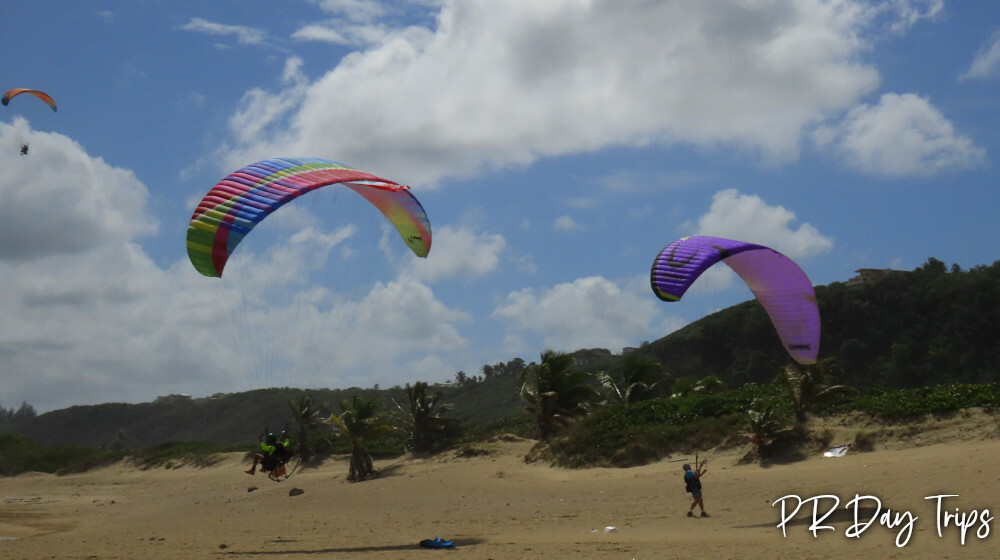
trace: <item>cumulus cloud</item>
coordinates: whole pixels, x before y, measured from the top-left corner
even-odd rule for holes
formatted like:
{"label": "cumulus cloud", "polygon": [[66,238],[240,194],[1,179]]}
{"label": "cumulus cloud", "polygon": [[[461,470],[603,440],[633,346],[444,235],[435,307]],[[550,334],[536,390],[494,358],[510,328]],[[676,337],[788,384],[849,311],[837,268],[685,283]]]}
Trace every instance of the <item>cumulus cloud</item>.
{"label": "cumulus cloud", "polygon": [[192,31],[221,36],[234,36],[239,44],[254,45],[263,44],[267,37],[266,32],[260,29],[246,26],[221,24],[213,22],[200,18],[192,18],[189,22],[181,27],[182,30]]}
{"label": "cumulus cloud", "polygon": [[[223,280],[199,276],[185,259],[162,268],[146,255],[139,241],[157,231],[157,221],[148,207],[148,188],[132,173],[87,154],[80,145],[62,135],[32,130],[22,118],[0,125],[0,194],[6,202],[0,209],[0,271],[6,288],[0,292],[0,356],[4,369],[4,393],[27,401],[41,411],[77,404],[144,401],[173,392],[203,395],[280,385],[305,387],[385,384],[439,377],[442,373],[420,369],[448,363],[467,346],[458,328],[471,320],[467,313],[448,308],[416,274],[396,275],[400,268],[378,251],[379,235],[361,235],[349,220],[332,226],[292,207],[278,213],[233,255]],[[502,250],[502,238],[458,232],[453,236],[444,229],[444,242],[465,236],[485,254]],[[18,145],[30,140],[30,154],[20,157]],[[479,274],[496,264],[465,265]]]}
{"label": "cumulus cloud", "polygon": [[[117,239],[156,233],[158,220],[150,216],[137,220],[135,216],[142,216],[148,197],[148,190],[130,171],[112,167],[99,158],[89,158],[79,145],[64,136],[31,130],[29,124],[23,118],[16,118],[11,125],[0,123],[0,145],[10,147],[4,150],[0,191],[5,202],[0,207],[0,261],[20,261],[45,259],[57,254],[84,254]],[[22,143],[30,143],[30,154],[25,157],[19,156],[17,146]]]}
{"label": "cumulus cloud", "polygon": [[506,242],[503,236],[475,231],[469,228],[445,226],[434,231],[432,250],[434,259],[416,260],[412,266],[414,276],[426,282],[434,282],[453,277],[463,277],[467,279],[479,278],[495,271],[499,264],[501,255],[506,248]]}
{"label": "cumulus cloud", "polygon": [[[0,234],[4,239],[0,267],[6,288],[0,294],[0,313],[6,318],[0,325],[0,356],[4,363],[4,393],[21,395],[41,410],[57,404],[104,401],[110,396],[121,397],[118,387],[143,381],[153,370],[178,364],[172,355],[162,363],[134,360],[134,355],[153,355],[160,340],[147,334],[158,327],[169,306],[169,281],[135,243],[141,237],[155,232],[157,220],[146,209],[148,190],[131,172],[107,164],[101,159],[88,156],[78,144],[61,135],[31,130],[26,122],[17,118],[11,126],[0,122],[0,165],[5,171],[0,177],[0,193],[7,202],[0,210]],[[31,142],[31,152],[22,158],[14,147],[21,137]]]}
{"label": "cumulus cloud", "polygon": [[509,293],[506,298],[493,312],[492,317],[506,320],[515,329],[541,336],[545,348],[561,351],[572,351],[582,348],[606,348],[616,351],[623,347],[636,345],[656,331],[653,325],[659,314],[655,300],[648,296],[648,279],[640,283],[645,290],[640,292],[634,287],[626,289],[603,277],[593,276],[543,289],[528,288]]}
{"label": "cumulus cloud", "polygon": [[[234,115],[230,117],[229,128],[234,132],[236,140],[243,143],[250,142],[267,134],[275,134],[283,125],[283,118],[300,104],[307,92],[307,81],[301,69],[303,61],[296,57],[290,57],[285,63],[282,79],[287,87],[277,93],[271,93],[261,88],[254,88],[245,93],[241,101],[240,107]],[[226,169],[240,168],[247,161],[258,161],[266,158],[275,153],[300,153],[277,151],[249,160],[229,158]]]}
{"label": "cumulus cloud", "polygon": [[368,349],[366,353],[354,358],[360,364],[380,363],[386,365],[392,364],[397,355],[417,349],[433,354],[438,351],[447,351],[465,345],[464,341],[455,324],[468,322],[472,319],[466,313],[449,309],[436,299],[428,286],[412,278],[402,278],[384,284],[378,283],[366,296],[359,311],[359,323],[365,327],[349,335],[356,345]]}
{"label": "cumulus cloud", "polygon": [[758,196],[741,194],[735,189],[728,189],[716,193],[709,211],[698,219],[694,227],[695,233],[752,242],[771,247],[794,259],[829,252],[833,246],[833,240],[823,235],[812,224],[804,223],[793,229],[792,225],[797,219],[795,213],[781,206],[771,206]]}
{"label": "cumulus cloud", "polygon": [[[342,160],[375,172],[388,169],[416,184],[432,184],[444,177],[466,177],[497,167],[528,165],[540,157],[591,151],[613,145],[683,144],[707,147],[734,146],[774,162],[797,159],[803,131],[853,106],[879,84],[876,70],[859,62],[859,53],[868,47],[862,37],[873,16],[852,4],[809,1],[790,3],[705,2],[652,2],[632,4],[626,11],[615,1],[552,3],[524,0],[498,3],[483,0],[471,2],[443,1],[434,28],[390,29],[366,50],[352,53],[326,74],[288,96],[279,91],[270,98],[302,100],[287,112],[285,126],[266,128],[259,124],[273,122],[273,106],[255,102],[263,93],[253,92],[231,124],[233,143],[227,149],[235,161],[251,161],[270,153],[336,153]],[[353,3],[322,3],[333,10]],[[308,33],[318,39],[319,29]]]}
{"label": "cumulus cloud", "polygon": [[820,145],[832,145],[849,165],[865,173],[890,177],[925,176],[949,170],[959,170],[979,167],[986,163],[986,152],[969,138],[958,134],[950,122],[925,98],[912,94],[888,94],[883,95],[877,105],[862,104],[852,109],[838,125],[819,129],[815,137]]}
{"label": "cumulus cloud", "polygon": [[995,32],[979,50],[975,55],[968,70],[960,77],[963,79],[981,79],[996,76],[1000,67],[1000,32]]}

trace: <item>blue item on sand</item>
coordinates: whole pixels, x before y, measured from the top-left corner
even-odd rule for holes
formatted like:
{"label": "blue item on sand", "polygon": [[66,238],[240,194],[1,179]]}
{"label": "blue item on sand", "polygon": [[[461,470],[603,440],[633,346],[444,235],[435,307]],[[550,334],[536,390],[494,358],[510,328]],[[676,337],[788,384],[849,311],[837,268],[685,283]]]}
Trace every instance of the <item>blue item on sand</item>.
{"label": "blue item on sand", "polygon": [[454,542],[443,539],[439,537],[432,539],[427,539],[423,540],[419,543],[421,547],[430,548],[454,548],[455,546]]}

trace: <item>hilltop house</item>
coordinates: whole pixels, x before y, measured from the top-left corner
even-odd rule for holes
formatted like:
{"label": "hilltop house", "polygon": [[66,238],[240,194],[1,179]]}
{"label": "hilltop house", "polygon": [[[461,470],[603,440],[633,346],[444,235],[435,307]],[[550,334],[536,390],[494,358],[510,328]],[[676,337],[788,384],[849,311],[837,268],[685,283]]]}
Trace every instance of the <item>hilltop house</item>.
{"label": "hilltop house", "polygon": [[850,278],[847,283],[849,285],[860,285],[875,282],[883,278],[889,274],[897,271],[890,269],[876,269],[865,268],[856,270],[857,276]]}

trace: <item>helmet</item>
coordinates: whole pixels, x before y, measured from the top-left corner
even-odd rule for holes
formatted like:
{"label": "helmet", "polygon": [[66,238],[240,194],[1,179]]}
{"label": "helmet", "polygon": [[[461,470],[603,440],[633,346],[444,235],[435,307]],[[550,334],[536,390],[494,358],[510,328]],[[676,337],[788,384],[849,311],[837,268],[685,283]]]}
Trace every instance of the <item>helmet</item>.
{"label": "helmet", "polygon": [[266,440],[269,442],[274,442],[276,439],[276,435],[273,433],[268,433],[266,437]]}

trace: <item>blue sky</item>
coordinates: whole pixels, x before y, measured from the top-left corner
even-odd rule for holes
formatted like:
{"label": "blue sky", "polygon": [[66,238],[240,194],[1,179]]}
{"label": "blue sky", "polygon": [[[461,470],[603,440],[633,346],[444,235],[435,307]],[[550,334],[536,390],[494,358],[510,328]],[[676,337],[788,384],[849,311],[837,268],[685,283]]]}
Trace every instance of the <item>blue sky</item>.
{"label": "blue sky", "polygon": [[[761,243],[793,257],[816,285],[848,280],[858,268],[913,269],[932,257],[967,268],[996,261],[1000,199],[994,161],[1000,151],[1000,8],[995,3],[930,0],[721,0],[591,1],[475,0],[91,1],[8,2],[0,26],[9,50],[0,63],[1,90],[23,86],[48,91],[60,105],[57,114],[33,97],[19,96],[0,112],[0,266],[5,288],[0,294],[0,406],[13,407],[25,400],[41,412],[76,404],[147,401],[173,392],[199,396],[271,386],[348,387],[443,381],[516,356],[532,362],[544,349],[620,348],[656,339],[713,311],[753,297],[724,266],[709,271],[681,303],[662,304],[649,289],[649,269],[659,249],[683,235],[706,234]],[[411,186],[432,219],[435,243],[427,259],[415,259],[379,218],[345,195],[315,192],[274,214],[241,245],[222,280],[200,277],[187,261],[183,237],[197,200],[225,175],[254,161],[285,155],[329,158]]]}

